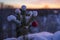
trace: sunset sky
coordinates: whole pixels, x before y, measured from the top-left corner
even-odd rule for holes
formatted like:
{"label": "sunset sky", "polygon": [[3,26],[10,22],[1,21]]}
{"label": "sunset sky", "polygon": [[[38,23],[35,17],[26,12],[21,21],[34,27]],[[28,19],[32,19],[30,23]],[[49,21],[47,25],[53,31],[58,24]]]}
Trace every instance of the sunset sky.
{"label": "sunset sky", "polygon": [[23,5],[26,5],[28,9],[29,8],[60,8],[60,0],[0,0],[0,2],[2,2],[9,5],[14,5],[12,6],[20,8],[22,4]]}

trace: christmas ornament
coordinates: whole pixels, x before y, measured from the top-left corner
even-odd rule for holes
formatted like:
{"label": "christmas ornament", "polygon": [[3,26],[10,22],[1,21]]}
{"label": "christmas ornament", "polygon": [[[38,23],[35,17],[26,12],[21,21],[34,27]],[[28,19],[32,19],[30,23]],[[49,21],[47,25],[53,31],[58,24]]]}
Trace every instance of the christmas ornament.
{"label": "christmas ornament", "polygon": [[15,12],[16,14],[21,13],[20,9],[16,9]]}
{"label": "christmas ornament", "polygon": [[11,15],[7,17],[8,22],[9,21],[16,20],[16,17],[13,15]]}
{"label": "christmas ornament", "polygon": [[38,25],[37,21],[33,21],[32,24],[33,27],[37,27]]}
{"label": "christmas ornament", "polygon": [[38,14],[38,12],[37,11],[33,11],[33,15],[35,18]]}

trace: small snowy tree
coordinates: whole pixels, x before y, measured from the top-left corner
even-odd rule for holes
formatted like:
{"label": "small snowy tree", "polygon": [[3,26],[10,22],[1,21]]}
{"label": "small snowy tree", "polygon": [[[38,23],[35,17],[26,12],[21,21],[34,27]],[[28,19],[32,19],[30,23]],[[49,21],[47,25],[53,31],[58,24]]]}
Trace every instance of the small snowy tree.
{"label": "small snowy tree", "polygon": [[16,26],[17,37],[21,36],[22,34],[24,36],[23,39],[25,40],[26,39],[27,40],[25,37],[24,35],[28,34],[30,25],[31,25],[32,21],[34,21],[36,17],[38,14],[38,12],[36,11],[29,11],[27,14],[26,6],[24,4],[21,8],[21,9],[22,10],[18,9],[15,10],[16,16],[11,15],[7,17],[7,19],[9,22],[13,22],[16,23],[17,27]]}

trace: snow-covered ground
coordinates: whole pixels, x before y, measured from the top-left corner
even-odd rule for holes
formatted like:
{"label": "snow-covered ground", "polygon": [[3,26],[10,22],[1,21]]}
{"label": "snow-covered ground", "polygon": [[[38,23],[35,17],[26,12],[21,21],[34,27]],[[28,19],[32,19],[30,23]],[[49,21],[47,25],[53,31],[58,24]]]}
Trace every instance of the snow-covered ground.
{"label": "snow-covered ground", "polygon": [[[53,33],[45,32],[41,32],[39,33],[29,34],[25,36],[27,37],[28,35],[28,40],[52,40],[53,36]],[[9,38],[3,40],[23,40],[23,36],[21,36],[17,38]]]}

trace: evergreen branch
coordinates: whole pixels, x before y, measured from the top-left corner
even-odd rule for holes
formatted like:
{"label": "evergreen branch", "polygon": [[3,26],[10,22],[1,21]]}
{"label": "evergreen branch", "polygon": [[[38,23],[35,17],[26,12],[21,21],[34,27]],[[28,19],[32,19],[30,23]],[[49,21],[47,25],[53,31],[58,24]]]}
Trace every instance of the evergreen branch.
{"label": "evergreen branch", "polygon": [[20,22],[21,19],[20,14],[17,14],[17,18]]}
{"label": "evergreen branch", "polygon": [[20,26],[24,27],[26,25],[26,21],[25,17],[26,15],[26,11],[22,11],[22,17],[23,17],[22,21],[22,25]]}
{"label": "evergreen branch", "polygon": [[35,18],[36,17],[32,16],[26,25],[27,26],[29,26],[30,22],[32,22]]}

